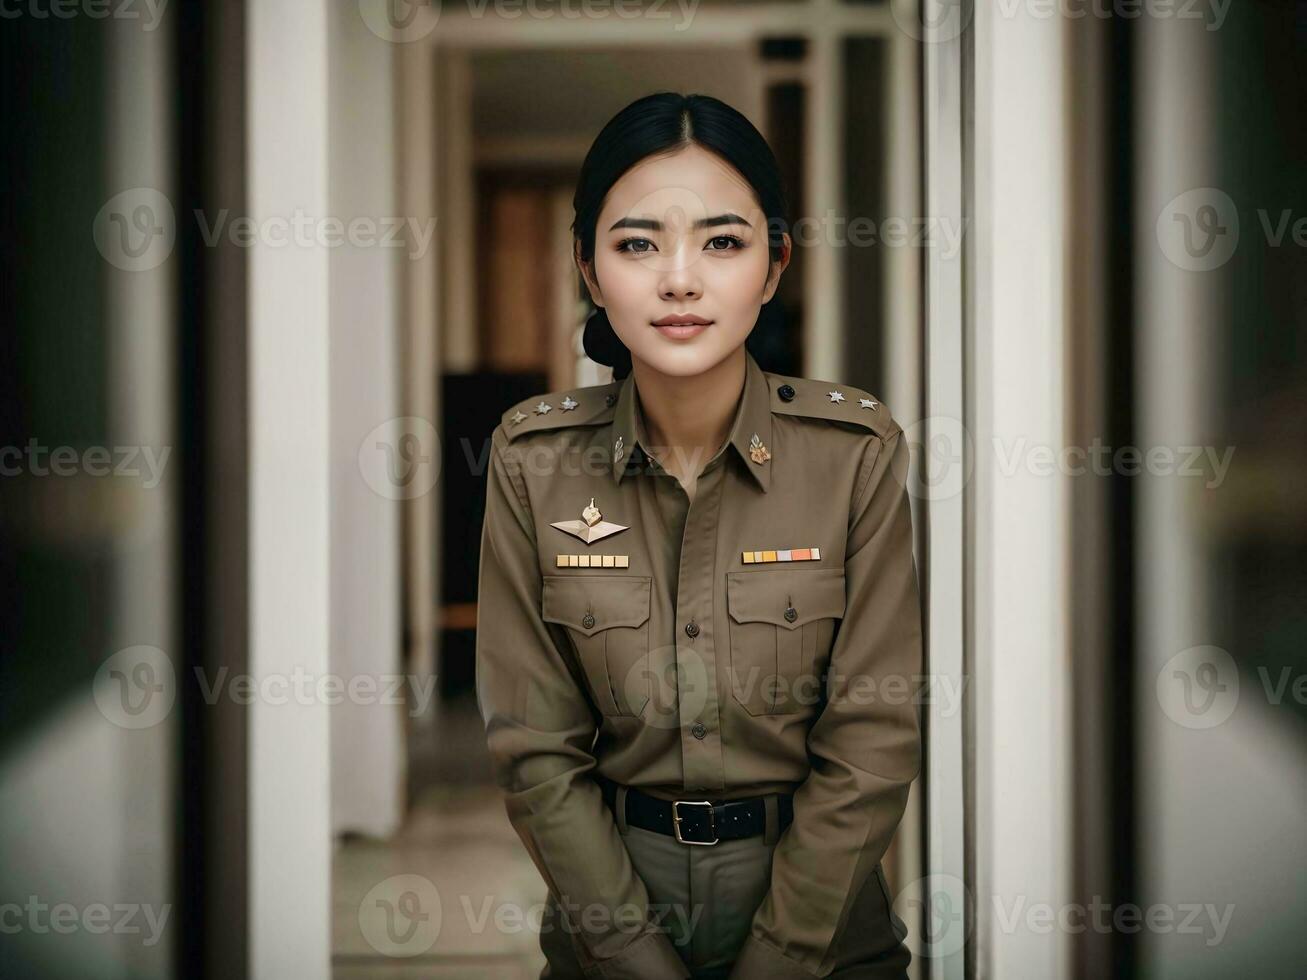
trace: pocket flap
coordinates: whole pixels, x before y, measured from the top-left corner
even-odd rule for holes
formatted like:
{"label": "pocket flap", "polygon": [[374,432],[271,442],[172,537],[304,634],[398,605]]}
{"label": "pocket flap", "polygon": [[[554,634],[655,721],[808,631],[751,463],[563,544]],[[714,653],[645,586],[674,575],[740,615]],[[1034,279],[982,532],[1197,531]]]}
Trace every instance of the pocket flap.
{"label": "pocket flap", "polygon": [[[843,568],[820,568],[806,570],[784,569],[750,570],[727,573],[727,597],[730,616],[737,622],[765,622],[789,629],[795,629],[810,621],[826,618],[843,618],[845,610],[845,579]],[[794,612],[793,618],[787,618],[786,611],[792,605]]]}
{"label": "pocket flap", "polygon": [[[616,627],[639,627],[650,617],[651,576],[583,575],[569,576],[545,575],[542,582],[542,620],[567,626],[589,636],[601,630]],[[594,617],[589,626],[585,625],[587,613]]]}

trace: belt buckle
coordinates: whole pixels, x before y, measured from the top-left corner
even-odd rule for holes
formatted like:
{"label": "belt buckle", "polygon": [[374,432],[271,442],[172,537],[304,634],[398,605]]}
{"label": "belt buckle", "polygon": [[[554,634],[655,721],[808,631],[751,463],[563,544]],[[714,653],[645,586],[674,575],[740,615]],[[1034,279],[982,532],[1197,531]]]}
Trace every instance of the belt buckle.
{"label": "belt buckle", "polygon": [[[691,801],[677,800],[672,802],[675,838],[681,843],[700,845],[712,845],[718,843],[720,839],[716,836],[715,827],[715,821],[713,815],[713,804],[708,801]],[[699,841],[686,839],[681,834],[681,823],[682,819],[677,808],[681,805],[700,805],[709,807],[709,824],[714,839],[710,841]]]}

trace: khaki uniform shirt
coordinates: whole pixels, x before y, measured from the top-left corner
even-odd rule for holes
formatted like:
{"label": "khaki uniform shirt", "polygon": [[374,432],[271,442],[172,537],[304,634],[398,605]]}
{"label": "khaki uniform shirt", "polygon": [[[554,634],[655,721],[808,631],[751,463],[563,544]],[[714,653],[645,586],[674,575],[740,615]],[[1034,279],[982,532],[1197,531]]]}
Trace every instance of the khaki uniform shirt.
{"label": "khaki uniform shirt", "polygon": [[596,772],[666,799],[724,799],[793,791],[794,819],[775,846],[770,891],[756,912],[732,977],[820,977],[831,971],[831,948],[848,923],[848,909],[889,845],[921,761],[914,691],[922,670],[921,624],[906,476],[909,446],[885,405],[855,387],[765,373],[747,352],[746,380],[727,441],[701,472],[693,499],[649,454],[634,378],[544,395],[509,408],[493,433],[479,571],[476,691],[495,773],[513,825],[551,890],[579,909],[580,956],[589,977],[649,978],[688,976],[666,933],[644,919],[649,899],[592,775]]}

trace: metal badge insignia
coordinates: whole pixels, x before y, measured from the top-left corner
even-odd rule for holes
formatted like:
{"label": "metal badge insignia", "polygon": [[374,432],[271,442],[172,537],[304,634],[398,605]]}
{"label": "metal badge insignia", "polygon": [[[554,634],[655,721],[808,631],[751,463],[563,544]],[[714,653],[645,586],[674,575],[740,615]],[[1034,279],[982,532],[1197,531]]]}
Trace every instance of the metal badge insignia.
{"label": "metal badge insignia", "polygon": [[877,403],[874,399],[860,398],[859,401],[862,408],[875,410]]}
{"label": "metal badge insignia", "polygon": [[841,391],[830,391],[828,393],[831,402],[836,403],[843,401],[845,397]]}
{"label": "metal badge insignia", "polygon": [[753,461],[760,464],[771,458],[770,452],[761,441],[757,433],[753,433],[750,443],[750,455]]}
{"label": "metal badge insignia", "polygon": [[582,520],[554,522],[550,526],[572,535],[589,544],[628,529],[628,526],[602,520],[602,515],[591,497],[589,505],[582,510]]}

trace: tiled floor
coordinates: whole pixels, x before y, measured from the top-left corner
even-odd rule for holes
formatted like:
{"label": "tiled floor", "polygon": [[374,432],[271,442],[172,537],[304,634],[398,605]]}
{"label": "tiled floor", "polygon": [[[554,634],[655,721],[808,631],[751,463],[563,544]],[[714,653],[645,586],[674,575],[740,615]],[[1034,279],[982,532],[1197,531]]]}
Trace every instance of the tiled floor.
{"label": "tiled floor", "polygon": [[546,888],[507,819],[500,792],[487,775],[483,729],[474,704],[466,699],[444,706],[438,731],[418,738],[411,755],[416,803],[404,828],[390,841],[352,840],[338,845],[334,861],[333,904],[333,975],[336,980],[427,978],[469,980],[537,980],[544,965],[537,929]]}

